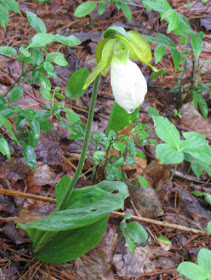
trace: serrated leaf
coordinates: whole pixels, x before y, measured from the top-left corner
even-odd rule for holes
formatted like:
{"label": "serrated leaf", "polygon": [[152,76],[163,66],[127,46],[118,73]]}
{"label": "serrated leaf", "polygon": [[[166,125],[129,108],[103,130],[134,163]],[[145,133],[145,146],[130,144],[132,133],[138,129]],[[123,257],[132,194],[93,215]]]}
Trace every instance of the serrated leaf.
{"label": "serrated leaf", "polygon": [[29,22],[32,27],[40,33],[46,33],[46,28],[44,22],[35,14],[31,12],[27,11],[26,10],[27,17]]}
{"label": "serrated leaf", "polygon": [[83,17],[89,14],[90,13],[96,8],[97,4],[96,2],[92,1],[87,1],[87,2],[80,4],[76,9],[74,13],[74,16],[77,17]]}
{"label": "serrated leaf", "polygon": [[29,46],[29,48],[38,48],[44,46],[45,46],[50,43],[54,40],[54,35],[45,33],[39,33],[37,34],[33,37],[31,42]]}

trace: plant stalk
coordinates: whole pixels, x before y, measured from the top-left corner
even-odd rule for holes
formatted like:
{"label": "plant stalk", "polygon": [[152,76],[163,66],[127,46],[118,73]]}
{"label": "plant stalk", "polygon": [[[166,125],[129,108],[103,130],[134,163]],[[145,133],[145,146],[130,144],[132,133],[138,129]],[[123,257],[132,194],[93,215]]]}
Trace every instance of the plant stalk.
{"label": "plant stalk", "polygon": [[61,203],[57,209],[57,211],[62,210],[63,210],[71,195],[72,191],[76,184],[82,171],[85,160],[87,150],[89,142],[91,131],[91,127],[94,114],[94,110],[96,101],[98,88],[100,77],[100,75],[99,74],[95,80],[90,106],[86,129],[84,142],[82,150],[81,155],[76,172],[73,178],[68,186],[66,190],[63,198],[61,202]]}

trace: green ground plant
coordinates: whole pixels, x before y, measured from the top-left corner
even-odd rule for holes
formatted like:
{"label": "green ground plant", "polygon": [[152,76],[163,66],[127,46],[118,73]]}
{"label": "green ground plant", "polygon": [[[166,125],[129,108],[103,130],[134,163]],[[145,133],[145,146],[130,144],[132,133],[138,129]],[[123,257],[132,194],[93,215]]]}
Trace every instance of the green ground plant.
{"label": "green ground plant", "polygon": [[188,279],[195,280],[210,280],[211,278],[211,250],[204,248],[202,250],[201,248],[198,254],[197,259],[198,264],[186,261],[182,263],[178,266],[177,271],[188,278]]}
{"label": "green ground plant", "polygon": [[[147,65],[157,72],[157,69],[150,64],[152,56],[148,41],[136,31],[126,31],[120,27],[112,26],[105,31],[104,38],[98,45],[96,49],[96,67],[90,74],[87,68],[83,68],[77,71],[70,77],[65,90],[66,97],[74,100],[81,97],[92,82],[94,84],[87,123],[86,127],[78,115],[71,109],[65,107],[64,96],[58,87],[54,89],[51,88],[50,77],[56,78],[54,64],[61,66],[67,65],[64,55],[58,52],[48,53],[47,45],[55,41],[68,46],[75,46],[81,43],[75,36],[64,37],[58,34],[53,35],[46,32],[45,23],[33,13],[27,11],[27,17],[30,24],[37,32],[27,46],[23,45],[17,50],[9,46],[0,46],[0,54],[10,57],[13,56],[22,66],[22,73],[7,92],[0,99],[0,127],[2,131],[8,132],[14,144],[22,144],[24,157],[32,170],[35,166],[36,160],[34,150],[40,138],[40,131],[47,131],[51,129],[51,125],[47,118],[51,116],[60,121],[60,126],[67,127],[70,134],[68,139],[85,140],[76,172],[72,179],[68,176],[64,176],[56,186],[56,199],[57,207],[52,214],[47,217],[28,224],[19,224],[18,228],[27,231],[33,242],[33,253],[36,258],[42,261],[52,263],[60,263],[70,261],[83,255],[95,246],[101,239],[105,232],[109,215],[114,210],[124,209],[124,200],[129,196],[122,167],[127,164],[133,165],[135,156],[144,157],[141,151],[137,148],[137,144],[143,146],[149,143],[156,145],[156,155],[162,164],[178,164],[185,160],[191,162],[191,168],[199,178],[204,170],[211,175],[211,148],[204,136],[194,132],[186,132],[181,136],[175,126],[166,118],[160,116],[153,108],[149,108],[149,113],[153,120],[156,134],[163,144],[157,144],[154,140],[150,139],[145,125],[140,124],[137,118],[141,103],[131,104],[131,109],[126,109],[117,103],[128,96],[119,96],[118,87],[108,125],[105,133],[91,132],[91,128],[101,73],[104,77],[111,67],[111,77],[115,67],[120,67],[123,72],[128,73],[128,69],[134,69],[139,85],[145,86],[146,82],[137,66],[131,59],[135,59]],[[201,36],[193,32],[189,27],[187,20],[172,9],[166,1],[149,1],[142,1],[148,10],[152,9],[157,10],[168,23],[168,33],[173,30],[181,36],[182,43],[186,43],[190,36],[194,52],[197,58],[201,51]],[[94,143],[96,150],[93,155],[95,177],[100,164],[106,180],[92,186],[74,189],[83,168],[89,141]],[[46,109],[35,112],[31,109],[25,110],[15,104],[23,94],[25,88],[20,84],[26,81],[40,86],[40,94],[51,103],[46,105]],[[137,244],[147,241],[147,232],[137,223],[125,223],[132,216],[128,213],[121,223],[122,233],[129,245],[131,252],[133,252]],[[157,39],[160,45],[169,46],[171,43],[171,51],[176,68],[184,61],[183,56],[177,51],[176,46],[168,37],[158,33]],[[1,131],[0,146],[0,150],[9,160],[11,156],[9,144]],[[117,133],[122,129],[133,124],[132,136]],[[196,89],[195,104],[201,106],[202,102]],[[143,187],[148,186],[145,178],[139,176],[138,180]],[[183,34],[179,33],[179,28],[186,26],[187,33]],[[128,90],[133,94],[137,91],[135,86],[131,86]],[[10,119],[14,120],[15,128],[11,125]],[[158,49],[155,56],[158,63]],[[114,151],[118,151],[118,156],[114,155]],[[143,101],[146,91],[141,96]],[[139,140],[134,142],[133,136]],[[59,102],[55,102],[55,98],[59,99]],[[163,53],[163,47],[159,48]]]}

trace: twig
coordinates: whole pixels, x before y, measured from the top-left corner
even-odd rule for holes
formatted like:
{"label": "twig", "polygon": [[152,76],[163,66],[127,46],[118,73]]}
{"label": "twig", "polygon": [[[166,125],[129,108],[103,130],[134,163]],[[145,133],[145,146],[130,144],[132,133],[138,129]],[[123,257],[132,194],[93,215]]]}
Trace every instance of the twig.
{"label": "twig", "polygon": [[[153,224],[161,226],[175,229],[191,233],[203,235],[208,236],[210,236],[211,234],[208,233],[204,231],[191,228],[175,224],[161,221],[156,220],[148,218],[135,216],[132,216],[131,219],[132,220]],[[9,190],[0,188],[0,194],[2,194],[12,196],[27,198],[32,199],[39,200],[51,203],[56,203],[56,199],[48,198],[49,197],[44,197],[37,195],[24,193],[16,191]],[[111,214],[119,217],[124,218],[124,217],[126,213],[123,212],[123,213],[115,211],[112,211]]]}

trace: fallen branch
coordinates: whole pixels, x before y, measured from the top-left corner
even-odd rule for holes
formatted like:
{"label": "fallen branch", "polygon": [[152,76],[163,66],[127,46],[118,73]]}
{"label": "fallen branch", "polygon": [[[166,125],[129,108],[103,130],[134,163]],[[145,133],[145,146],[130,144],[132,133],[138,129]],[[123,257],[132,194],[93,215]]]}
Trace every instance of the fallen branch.
{"label": "fallen branch", "polygon": [[[131,219],[132,220],[148,223],[149,223],[161,226],[175,229],[191,233],[203,235],[208,236],[210,236],[211,234],[208,233],[204,231],[191,228],[175,224],[161,221],[156,220],[148,218],[135,216],[132,216]],[[16,197],[20,197],[30,199],[38,200],[50,203],[56,203],[56,199],[41,196],[27,193],[24,193],[16,191],[0,188],[0,194],[12,196]],[[112,215],[124,218],[125,214],[123,211],[123,213],[115,211],[112,211],[111,214]],[[0,218],[1,220],[1,216]]]}

